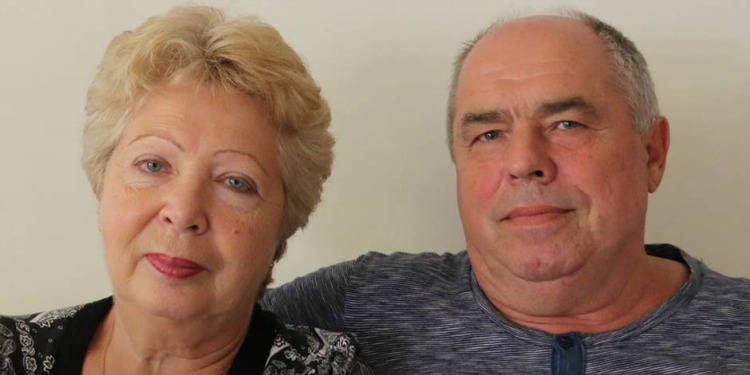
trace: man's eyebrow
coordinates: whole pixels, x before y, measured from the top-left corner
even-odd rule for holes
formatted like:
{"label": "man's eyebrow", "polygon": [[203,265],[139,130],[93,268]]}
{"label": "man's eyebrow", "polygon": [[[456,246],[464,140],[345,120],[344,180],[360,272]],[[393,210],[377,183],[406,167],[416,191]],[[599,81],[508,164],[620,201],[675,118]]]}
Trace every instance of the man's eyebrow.
{"label": "man's eyebrow", "polygon": [[510,117],[509,112],[502,110],[489,110],[491,111],[479,112],[469,112],[463,115],[459,124],[459,133],[462,139],[466,139],[467,134],[472,125],[497,124],[507,122]]}
{"label": "man's eyebrow", "polygon": [[535,117],[543,117],[571,110],[576,110],[586,114],[593,115],[597,114],[596,107],[579,96],[543,103],[535,112]]}
{"label": "man's eyebrow", "polygon": [[505,122],[509,117],[508,112],[501,110],[491,110],[493,111],[479,112],[480,113],[470,112],[463,115],[461,121],[461,126],[464,127],[468,125],[477,124],[488,124]]}

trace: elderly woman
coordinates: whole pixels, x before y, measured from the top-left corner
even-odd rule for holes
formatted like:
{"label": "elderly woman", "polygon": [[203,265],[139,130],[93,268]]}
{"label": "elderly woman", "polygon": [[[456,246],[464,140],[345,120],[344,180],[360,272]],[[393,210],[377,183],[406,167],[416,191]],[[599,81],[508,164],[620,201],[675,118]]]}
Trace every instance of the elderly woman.
{"label": "elderly woman", "polygon": [[220,10],[204,7],[183,7],[150,19],[136,29],[116,37],[107,50],[87,98],[83,165],[100,205],[100,224],[107,266],[115,293],[110,299],[25,317],[0,317],[0,374],[353,374],[370,372],[354,359],[357,349],[351,336],[284,324],[255,304],[270,279],[272,267],[284,252],[287,238],[304,225],[321,197],[322,184],[331,171],[333,139],[328,131],[330,110],[300,59],[272,27],[253,19],[226,20]]}

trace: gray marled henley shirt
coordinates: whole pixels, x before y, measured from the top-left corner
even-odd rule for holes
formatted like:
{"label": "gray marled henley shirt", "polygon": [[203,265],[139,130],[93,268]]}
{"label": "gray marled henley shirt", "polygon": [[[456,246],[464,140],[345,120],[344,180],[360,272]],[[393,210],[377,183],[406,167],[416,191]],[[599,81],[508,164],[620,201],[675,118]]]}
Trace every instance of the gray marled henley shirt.
{"label": "gray marled henley shirt", "polygon": [[362,348],[362,360],[380,374],[707,374],[750,374],[750,279],[726,277],[707,268],[705,264],[670,245],[646,245],[646,251],[651,255],[672,259],[689,265],[691,276],[682,288],[641,320],[618,330],[597,334],[570,333],[555,335],[517,325],[504,318],[489,302],[475,280],[466,252],[439,255],[433,253],[388,255],[369,253],[355,260],[328,267],[268,292],[261,304],[288,321],[358,334]]}

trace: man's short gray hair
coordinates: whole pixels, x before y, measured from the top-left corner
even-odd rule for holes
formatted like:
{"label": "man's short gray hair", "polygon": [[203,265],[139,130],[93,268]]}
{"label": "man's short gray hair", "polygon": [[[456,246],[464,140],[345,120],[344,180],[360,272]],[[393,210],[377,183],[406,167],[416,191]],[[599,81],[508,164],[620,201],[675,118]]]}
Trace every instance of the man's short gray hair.
{"label": "man's short gray hair", "polygon": [[[580,11],[569,9],[562,9],[553,14],[581,21],[602,38],[607,45],[614,64],[614,69],[629,106],[634,126],[639,133],[649,130],[653,122],[660,116],[660,112],[653,82],[649,72],[646,60],[632,41],[622,34],[619,30],[595,17]],[[465,59],[479,40],[497,28],[518,18],[511,18],[498,21],[482,31],[464,46],[455,61],[449,96],[447,118],[447,134],[448,145],[452,152],[453,137],[452,126],[455,115],[455,107],[457,84]]]}

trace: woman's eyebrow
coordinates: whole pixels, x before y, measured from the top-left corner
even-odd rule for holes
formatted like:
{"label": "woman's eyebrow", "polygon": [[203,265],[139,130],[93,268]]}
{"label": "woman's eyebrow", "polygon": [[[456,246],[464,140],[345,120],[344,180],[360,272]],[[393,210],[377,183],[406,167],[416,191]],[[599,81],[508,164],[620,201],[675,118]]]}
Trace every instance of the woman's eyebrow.
{"label": "woman's eyebrow", "polygon": [[184,148],[178,143],[171,139],[161,135],[157,134],[150,133],[146,133],[135,137],[135,138],[128,143],[128,146],[140,140],[145,138],[152,137],[158,138],[166,141],[172,144],[176,147],[181,151],[184,151]]}
{"label": "woman's eyebrow", "polygon": [[215,152],[214,155],[230,153],[243,155],[248,157],[252,159],[260,168],[265,175],[268,176],[268,172],[263,165],[253,154],[243,151],[231,149],[222,149]]}

